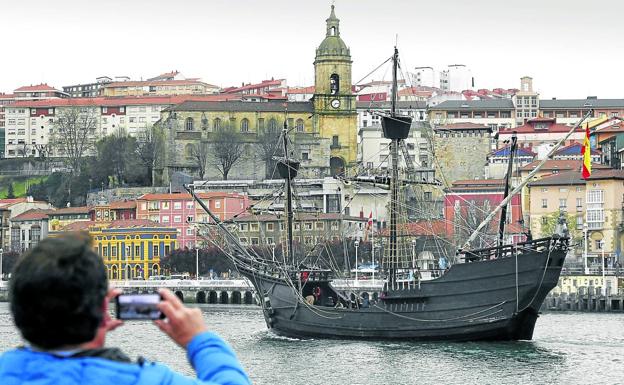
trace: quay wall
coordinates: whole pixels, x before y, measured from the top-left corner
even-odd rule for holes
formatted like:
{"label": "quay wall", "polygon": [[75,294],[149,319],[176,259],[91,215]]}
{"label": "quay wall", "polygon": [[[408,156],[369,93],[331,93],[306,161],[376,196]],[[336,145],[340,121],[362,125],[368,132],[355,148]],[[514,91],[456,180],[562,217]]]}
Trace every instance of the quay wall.
{"label": "quay wall", "polygon": [[590,287],[579,287],[576,293],[562,293],[552,292],[547,296],[541,309],[543,311],[571,311],[594,312],[624,312],[624,290],[621,289],[614,293],[609,290],[604,294],[600,288]]}

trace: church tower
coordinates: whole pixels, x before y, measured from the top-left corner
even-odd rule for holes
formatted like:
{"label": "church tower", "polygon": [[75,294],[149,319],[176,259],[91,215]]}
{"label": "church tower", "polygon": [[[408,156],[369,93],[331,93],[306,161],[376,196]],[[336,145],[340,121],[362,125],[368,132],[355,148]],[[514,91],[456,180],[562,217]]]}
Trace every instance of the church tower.
{"label": "church tower", "polygon": [[339,20],[336,15],[332,4],[330,17],[326,20],[326,37],[317,49],[314,63],[315,69],[315,93],[313,99],[316,123],[321,137],[329,139],[331,151],[330,164],[332,175],[341,174],[349,167],[355,165],[357,154],[357,122],[356,99],[352,92],[352,62],[349,49],[341,38]]}

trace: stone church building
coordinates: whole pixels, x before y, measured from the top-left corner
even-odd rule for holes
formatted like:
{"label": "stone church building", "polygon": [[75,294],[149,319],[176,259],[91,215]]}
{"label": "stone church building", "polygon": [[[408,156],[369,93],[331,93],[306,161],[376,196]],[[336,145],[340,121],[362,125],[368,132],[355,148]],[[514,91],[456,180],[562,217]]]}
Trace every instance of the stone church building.
{"label": "stone church building", "polygon": [[[227,179],[265,179],[273,176],[274,156],[283,156],[283,143],[280,138],[285,122],[288,128],[291,155],[301,161],[300,178],[316,178],[344,173],[356,165],[357,153],[357,123],[356,98],[352,91],[352,62],[349,49],[340,36],[340,25],[332,4],[330,16],[326,21],[326,36],[317,49],[314,62],[315,78],[315,93],[310,101],[302,102],[269,101],[263,102],[228,101],[212,102],[188,101],[162,111],[159,124],[164,134],[164,157],[154,171],[156,183],[168,184],[174,172],[179,171],[198,177],[203,173],[203,179],[219,179],[224,178],[222,165],[228,156],[227,151],[218,151],[224,148],[224,138],[235,138],[236,143],[227,148],[236,148],[241,153],[229,171]],[[218,152],[219,159],[214,158]]]}

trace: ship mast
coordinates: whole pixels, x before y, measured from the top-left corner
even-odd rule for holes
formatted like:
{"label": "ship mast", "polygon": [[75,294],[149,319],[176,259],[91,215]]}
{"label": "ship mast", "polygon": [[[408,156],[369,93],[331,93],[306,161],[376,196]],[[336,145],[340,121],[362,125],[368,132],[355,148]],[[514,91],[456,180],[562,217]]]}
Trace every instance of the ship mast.
{"label": "ship mast", "polygon": [[293,247],[293,217],[294,219],[292,203],[292,181],[297,175],[300,163],[297,161],[288,158],[288,141],[287,137],[288,131],[287,120],[285,118],[283,130],[283,140],[284,158],[280,159],[277,164],[278,171],[281,177],[285,180],[286,186],[286,205],[285,209],[286,213],[287,241],[287,249],[285,255],[285,260],[290,261],[294,267],[296,264],[296,259]]}
{"label": "ship mast", "polygon": [[391,140],[390,146],[392,171],[390,181],[390,191],[391,189],[390,204],[389,245],[387,256],[388,261],[387,265],[388,271],[388,288],[393,290],[397,288],[397,270],[400,264],[399,257],[398,232],[399,198],[399,189],[401,182],[399,178],[398,162],[399,156],[398,152],[400,141],[406,139],[409,135],[411,121],[411,117],[398,115],[396,110],[397,94],[398,50],[396,46],[392,57],[393,65],[393,77],[390,116],[382,116],[382,127],[384,137]]}
{"label": "ship mast", "polygon": [[[503,199],[506,199],[509,194],[511,174],[513,170],[513,165],[514,157],[517,147],[517,138],[514,131],[514,133],[511,139],[509,161],[507,169],[507,173],[505,179],[505,187]],[[508,205],[504,205],[501,210],[501,215],[499,224],[498,241],[498,245],[499,247],[503,245],[503,241],[506,221]]]}

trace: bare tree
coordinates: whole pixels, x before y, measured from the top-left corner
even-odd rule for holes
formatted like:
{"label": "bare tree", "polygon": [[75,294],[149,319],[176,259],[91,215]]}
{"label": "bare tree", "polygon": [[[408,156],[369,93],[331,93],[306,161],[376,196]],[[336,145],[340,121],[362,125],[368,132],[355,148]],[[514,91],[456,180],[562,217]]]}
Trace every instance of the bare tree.
{"label": "bare tree", "polygon": [[68,167],[73,171],[74,175],[78,175],[82,172],[83,161],[85,157],[94,152],[95,132],[98,123],[96,111],[95,107],[79,107],[73,106],[66,109],[61,110],[56,119],[53,126],[53,131],[50,143],[59,155],[63,156]]}
{"label": "bare tree", "polygon": [[233,127],[227,127],[219,130],[214,133],[211,139],[211,150],[209,156],[209,161],[213,166],[217,168],[222,175],[224,180],[228,180],[228,175],[233,166],[242,160],[245,150],[246,143],[245,143],[241,134]]}
{"label": "bare tree", "polygon": [[153,171],[159,158],[164,150],[163,136],[162,129],[153,125],[151,126],[147,126],[142,130],[137,133],[137,143],[135,152],[139,160],[147,170],[148,181],[153,185]]}
{"label": "bare tree", "polygon": [[189,155],[193,160],[198,169],[199,178],[203,181],[210,154],[210,146],[208,142],[200,140],[197,144],[192,145],[191,150]]}
{"label": "bare tree", "polygon": [[265,178],[272,178],[276,170],[276,163],[274,159],[275,156],[279,156],[283,152],[279,142],[280,134],[279,130],[271,130],[263,129],[258,132],[257,139],[257,144],[260,156],[260,158],[265,162]]}

